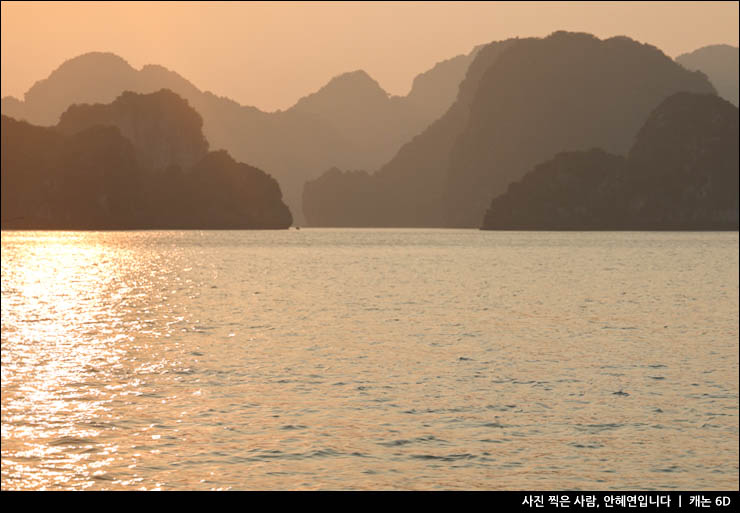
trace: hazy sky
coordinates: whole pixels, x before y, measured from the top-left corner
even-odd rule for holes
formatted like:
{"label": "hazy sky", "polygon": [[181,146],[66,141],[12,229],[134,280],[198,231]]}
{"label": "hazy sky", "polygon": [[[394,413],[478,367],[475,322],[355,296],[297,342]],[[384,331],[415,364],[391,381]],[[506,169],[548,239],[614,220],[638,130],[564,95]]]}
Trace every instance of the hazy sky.
{"label": "hazy sky", "polygon": [[149,63],[160,64],[183,75],[198,87],[267,110],[287,108],[299,98],[318,89],[334,75],[363,68],[391,94],[407,94],[414,76],[444,59],[470,51],[474,45],[516,36],[544,36],[556,30],[584,31],[602,38],[621,34],[659,47],[671,58],[705,45],[723,43],[738,46],[738,2],[307,2],[1,2],[1,95],[21,96],[37,80],[45,77],[65,60],[89,51],[113,51],[137,68]]}

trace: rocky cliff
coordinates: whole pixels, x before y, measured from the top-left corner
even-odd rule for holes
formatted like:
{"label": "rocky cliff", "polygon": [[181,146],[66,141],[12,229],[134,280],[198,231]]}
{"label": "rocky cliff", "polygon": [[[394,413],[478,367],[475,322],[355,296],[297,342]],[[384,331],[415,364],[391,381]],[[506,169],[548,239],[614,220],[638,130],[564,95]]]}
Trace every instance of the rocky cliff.
{"label": "rocky cliff", "polygon": [[[456,101],[440,118],[433,122],[422,132],[400,148],[397,154],[375,173],[359,172],[340,173],[336,168],[316,179],[305,184],[303,197],[304,210],[308,223],[313,226],[445,226],[446,212],[440,206],[444,203],[446,180],[450,152],[458,136],[468,123],[470,108],[477,91],[479,81],[487,69],[515,39],[487,44],[475,50],[474,56],[460,85]],[[377,205],[375,209],[369,209],[368,205]]]}
{"label": "rocky cliff", "polygon": [[374,169],[392,157],[399,147],[447,110],[454,100],[458,86],[476,50],[467,55],[461,55],[440,63],[416,78],[409,94],[404,97],[391,97],[363,71],[337,76],[321,89],[307,96],[287,111],[266,112],[199,89],[177,73],[159,65],[147,65],[138,71],[120,57],[110,53],[93,52],[70,59],[44,79],[39,81],[26,93],[23,101],[9,97],[2,99],[2,113],[34,124],[48,126],[54,125],[71,104],[109,104],[124,91],[149,94],[167,88],[186,100],[202,116],[204,133],[212,149],[225,149],[237,159],[267,170],[278,179],[287,201],[302,223],[302,191],[304,182],[331,167]]}
{"label": "rocky cliff", "polygon": [[62,120],[57,127],[38,127],[2,115],[2,142],[0,172],[2,179],[2,227],[32,229],[140,229],[144,228],[217,229],[269,229],[288,228],[292,222],[291,213],[282,200],[281,190],[276,180],[257,168],[237,162],[225,151],[207,152],[207,144],[200,129],[200,117],[186,102],[168,90],[146,95],[125,93],[109,105],[75,106],[62,115]]}
{"label": "rocky cliff", "polygon": [[132,141],[140,166],[150,169],[159,169],[172,165],[189,168],[202,159],[208,151],[209,146],[202,132],[202,118],[184,99],[168,89],[149,94],[139,94],[127,91],[109,104],[74,104],[63,113],[56,127],[59,131],[70,135],[84,130],[96,125],[117,127],[123,136]]}
{"label": "rocky cliff", "polygon": [[597,149],[585,152],[562,153],[535,167],[520,180],[510,184],[506,192],[493,200],[483,222],[483,229],[530,230],[738,230],[738,108],[713,94],[678,93],[666,99],[648,116],[626,158]]}
{"label": "rocky cliff", "polygon": [[[306,186],[304,194],[305,209],[309,222],[316,225],[477,227],[492,198],[505,191],[508,184],[520,178],[536,164],[560,152],[600,147],[617,154],[626,154],[637,131],[650,111],[669,95],[682,91],[714,93],[714,89],[703,74],[686,70],[656,48],[624,37],[601,40],[589,34],[557,32],[547,37],[511,40],[491,44],[480,50],[469,69],[456,102],[444,116],[402,148],[393,159],[370,177],[371,184],[359,195],[372,195],[372,202],[381,206],[372,218],[355,216],[356,207],[369,201],[352,192],[355,186],[351,176],[336,174]],[[334,217],[321,206],[328,201],[335,205],[343,200],[342,219]]]}

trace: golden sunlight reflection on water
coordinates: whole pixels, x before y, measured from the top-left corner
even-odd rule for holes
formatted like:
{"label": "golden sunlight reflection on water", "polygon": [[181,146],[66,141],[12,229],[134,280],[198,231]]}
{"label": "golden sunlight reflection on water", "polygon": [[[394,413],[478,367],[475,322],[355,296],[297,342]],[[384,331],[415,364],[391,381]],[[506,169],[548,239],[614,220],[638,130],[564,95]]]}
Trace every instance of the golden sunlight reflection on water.
{"label": "golden sunlight reflection on water", "polygon": [[[33,489],[69,485],[69,470],[74,468],[76,481],[83,480],[90,486],[112,459],[97,459],[88,466],[89,453],[97,444],[99,418],[105,417],[107,399],[99,387],[89,387],[89,375],[101,367],[110,371],[121,367],[120,360],[124,351],[114,345],[127,336],[109,329],[120,321],[110,297],[111,287],[119,278],[120,259],[128,256],[81,234],[54,232],[36,236],[28,233],[33,243],[22,246],[16,257],[23,265],[3,269],[3,290],[5,294],[5,272],[10,283],[21,284],[15,291],[16,299],[12,301],[13,315],[24,321],[9,326],[3,325],[3,339],[11,338],[16,341],[13,351],[3,351],[3,411],[9,413],[8,422],[3,422],[3,466],[17,464],[23,470],[23,461],[29,459],[45,461],[26,484]],[[99,447],[103,454],[116,451],[116,446]],[[65,445],[78,447],[76,454],[65,450]],[[9,475],[10,481],[26,473],[22,471]],[[3,318],[10,315],[3,307]],[[7,453],[14,455],[6,461]]]}

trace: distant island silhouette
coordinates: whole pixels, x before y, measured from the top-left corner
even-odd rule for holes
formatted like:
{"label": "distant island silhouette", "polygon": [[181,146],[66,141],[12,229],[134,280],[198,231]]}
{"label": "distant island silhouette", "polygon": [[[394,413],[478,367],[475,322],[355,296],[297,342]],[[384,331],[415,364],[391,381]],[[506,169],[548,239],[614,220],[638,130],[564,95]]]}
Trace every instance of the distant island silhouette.
{"label": "distant island silhouette", "polygon": [[[93,52],[69,60],[28,90],[23,100],[3,97],[3,227],[65,228],[284,228],[292,225],[352,227],[441,227],[503,229],[664,229],[732,229],[737,226],[737,193],[727,173],[738,145],[716,148],[711,141],[726,140],[734,134],[727,102],[716,103],[718,93],[737,105],[737,47],[713,45],[671,59],[656,47],[621,36],[602,40],[590,34],[559,31],[544,38],[515,38],[476,47],[469,53],[443,61],[416,77],[408,96],[391,96],[362,69],[339,75],[286,110],[268,113],[201,90],[176,73],[156,64],[137,70],[116,54]],[[677,116],[670,125],[685,135],[671,151],[656,142],[646,143],[646,133],[660,133],[654,140],[672,140],[656,128],[655,115],[671,117],[674,108],[692,114],[693,132]],[[657,200],[656,185],[631,180],[638,171],[645,179],[664,169],[662,179],[687,186],[683,196],[665,193]],[[698,176],[736,192],[727,198],[695,184]],[[697,155],[683,152],[698,145],[717,157],[696,168]],[[654,156],[652,167],[639,164],[641,151]],[[688,158],[683,168],[668,158],[671,153]],[[716,208],[699,200],[699,193],[717,200]],[[706,121],[712,112],[725,121],[716,126]],[[634,207],[638,197],[647,203]]]}
{"label": "distant island silhouette", "polygon": [[704,74],[687,70],[656,48],[621,36],[604,40],[582,33],[556,32],[545,38],[514,39],[490,44],[479,50],[461,86],[457,100],[445,115],[400,149],[396,156],[373,174],[364,171],[344,172],[337,166],[304,187],[304,208],[309,224],[317,226],[455,227],[479,227],[492,199],[505,191],[510,183],[519,179],[535,165],[563,151],[586,150],[594,146],[619,155],[626,155],[638,131],[652,110],[668,96],[683,91],[714,94],[715,90]]}
{"label": "distant island silhouette", "polygon": [[237,159],[266,170],[278,180],[298,223],[303,224],[301,196],[304,182],[319,175],[332,166],[374,168],[389,160],[402,145],[443,114],[455,100],[459,84],[478,48],[465,55],[460,55],[441,62],[415,78],[408,96],[390,96],[363,70],[338,75],[317,91],[302,98],[292,107],[284,111],[266,112],[199,89],[177,73],[159,65],[147,65],[138,71],[122,58],[112,53],[92,52],[68,60],[46,78],[35,83],[26,93],[23,101],[12,97],[3,97],[1,107],[3,114],[38,125],[56,125],[62,114],[73,104],[110,103],[125,91],[149,93],[168,88],[185,99],[204,119],[203,131],[212,149],[225,149]]}
{"label": "distant island silhouette", "polygon": [[549,160],[536,166],[520,180],[509,185],[507,192],[493,200],[483,222],[483,229],[498,230],[738,230],[738,108],[727,101],[711,94],[677,93],[666,99],[652,112],[639,132],[627,158],[610,154],[600,149],[577,152],[561,153]]}
{"label": "distant island silhouette", "polygon": [[56,127],[40,127],[2,115],[2,228],[51,229],[283,229],[290,227],[292,218],[276,180],[261,170],[236,161],[225,151],[208,152],[209,145],[202,134],[202,118],[186,101],[171,91],[164,90],[150,94],[125,92],[111,104],[77,105],[68,108]]}

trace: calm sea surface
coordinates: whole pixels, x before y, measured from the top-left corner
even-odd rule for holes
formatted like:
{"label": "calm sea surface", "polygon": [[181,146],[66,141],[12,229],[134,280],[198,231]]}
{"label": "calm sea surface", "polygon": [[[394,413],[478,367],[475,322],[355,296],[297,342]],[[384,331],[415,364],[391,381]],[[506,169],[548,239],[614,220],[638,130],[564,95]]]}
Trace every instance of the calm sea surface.
{"label": "calm sea surface", "polygon": [[2,232],[2,489],[738,489],[738,233],[674,233],[482,232],[474,230],[302,230],[282,231]]}

